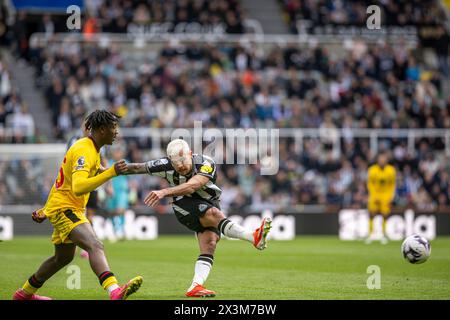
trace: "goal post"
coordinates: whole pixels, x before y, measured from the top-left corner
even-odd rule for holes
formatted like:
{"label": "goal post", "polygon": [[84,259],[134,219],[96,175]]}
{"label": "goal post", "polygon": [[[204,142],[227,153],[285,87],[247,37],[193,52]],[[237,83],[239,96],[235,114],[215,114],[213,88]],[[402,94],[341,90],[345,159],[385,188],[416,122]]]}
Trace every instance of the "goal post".
{"label": "goal post", "polygon": [[28,206],[41,205],[45,202],[48,191],[56,177],[58,169],[66,151],[66,144],[0,144],[0,205],[4,210],[6,206]]}

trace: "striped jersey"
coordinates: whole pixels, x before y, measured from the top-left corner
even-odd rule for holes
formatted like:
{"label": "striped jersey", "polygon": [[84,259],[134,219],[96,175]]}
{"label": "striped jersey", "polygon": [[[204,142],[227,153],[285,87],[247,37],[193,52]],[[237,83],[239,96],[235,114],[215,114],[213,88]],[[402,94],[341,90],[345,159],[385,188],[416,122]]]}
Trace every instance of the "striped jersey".
{"label": "striped jersey", "polygon": [[[189,197],[208,200],[218,200],[222,192],[222,190],[216,185],[217,173],[217,167],[213,159],[204,155],[194,154],[192,155],[193,167],[191,171],[188,175],[184,176],[175,171],[168,157],[161,158],[156,160],[151,160],[146,163],[146,169],[148,174],[161,177],[166,179],[172,188],[173,187],[186,182],[196,174],[202,175],[208,177],[210,180],[198,190],[191,194],[185,197]],[[174,197],[176,201],[184,197],[185,196]]]}

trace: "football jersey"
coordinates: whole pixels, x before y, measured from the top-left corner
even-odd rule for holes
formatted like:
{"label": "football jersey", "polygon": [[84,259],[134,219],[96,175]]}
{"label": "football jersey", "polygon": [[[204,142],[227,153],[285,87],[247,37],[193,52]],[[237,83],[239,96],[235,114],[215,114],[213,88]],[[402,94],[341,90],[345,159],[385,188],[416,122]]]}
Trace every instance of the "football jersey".
{"label": "football jersey", "polygon": [[370,166],[368,172],[368,184],[369,192],[371,193],[391,195],[395,192],[396,171],[392,165],[387,165],[382,168],[377,164],[373,164],[375,165]]}
{"label": "football jersey", "polygon": [[89,173],[88,177],[92,177],[96,175],[100,167],[100,154],[95,145],[94,141],[89,136],[78,140],[72,145],[66,153],[61,165],[55,182],[53,185],[48,197],[45,207],[46,216],[56,212],[56,210],[64,208],[70,208],[76,210],[84,210],[89,197],[89,193],[77,197],[72,190],[72,174],[77,171],[85,171]]}
{"label": "football jersey", "polygon": [[[77,141],[82,138],[85,137],[82,133],[78,133],[71,137],[68,142],[66,147],[66,151],[68,151],[71,146]],[[108,146],[105,146],[100,149],[100,153],[101,159],[106,157],[106,147]]]}
{"label": "football jersey", "polygon": [[184,176],[175,171],[168,157],[165,157],[160,159],[148,161],[146,167],[148,174],[161,177],[166,179],[172,188],[173,187],[186,182],[196,174],[205,176],[209,178],[208,182],[198,190],[189,195],[174,197],[175,201],[185,197],[190,197],[208,200],[218,200],[222,192],[222,190],[216,185],[217,173],[217,168],[213,159],[204,155],[192,154],[193,168],[188,175]]}

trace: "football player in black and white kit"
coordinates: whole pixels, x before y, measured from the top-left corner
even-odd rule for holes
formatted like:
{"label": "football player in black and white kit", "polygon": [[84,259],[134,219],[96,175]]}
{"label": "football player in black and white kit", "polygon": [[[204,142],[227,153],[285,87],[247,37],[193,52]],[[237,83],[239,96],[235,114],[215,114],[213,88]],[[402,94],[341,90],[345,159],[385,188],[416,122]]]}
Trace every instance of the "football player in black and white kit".
{"label": "football player in black and white kit", "polygon": [[255,230],[248,230],[238,224],[227,219],[220,209],[219,200],[222,190],[216,185],[217,169],[215,162],[209,157],[204,155],[193,154],[187,142],[181,139],[175,139],[167,145],[167,157],[142,163],[128,163],[125,174],[148,174],[165,178],[170,184],[169,188],[151,191],[143,201],[149,206],[155,206],[163,197],[173,197],[172,206],[178,221],[191,230],[196,232],[200,250],[200,254],[195,265],[195,274],[191,285],[186,292],[187,297],[208,297],[215,296],[215,292],[207,289],[203,286],[213,265],[213,257],[217,243],[220,239],[221,233],[228,237],[237,239],[246,240],[252,243],[257,249],[262,250],[266,248],[266,239],[271,227],[271,221],[268,217],[263,219],[259,228]]}

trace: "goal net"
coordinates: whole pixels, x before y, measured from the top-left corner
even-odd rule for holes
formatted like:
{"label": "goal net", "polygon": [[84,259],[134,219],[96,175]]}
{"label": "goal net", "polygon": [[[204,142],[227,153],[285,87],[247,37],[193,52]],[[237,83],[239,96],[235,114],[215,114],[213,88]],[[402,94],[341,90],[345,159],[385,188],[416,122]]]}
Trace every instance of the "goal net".
{"label": "goal net", "polygon": [[13,145],[9,144],[5,145],[0,145],[0,207],[11,206],[28,206],[43,205],[54,181],[59,167],[66,150],[66,144],[21,144]]}

